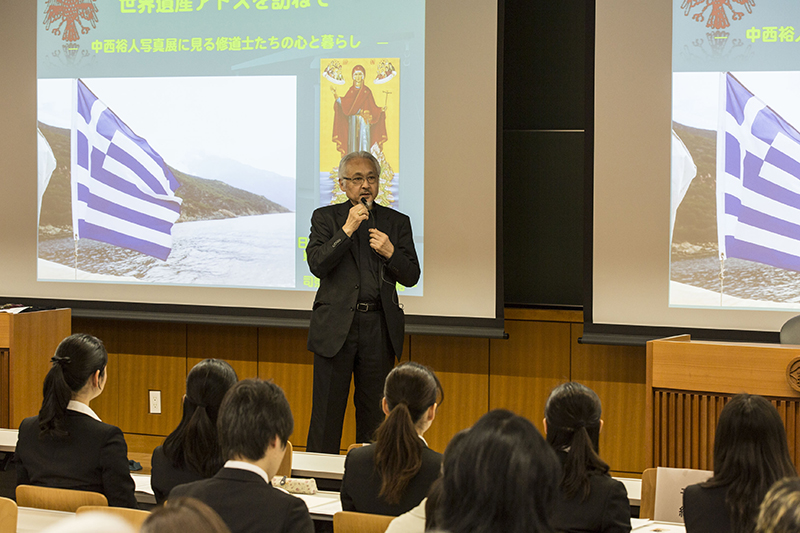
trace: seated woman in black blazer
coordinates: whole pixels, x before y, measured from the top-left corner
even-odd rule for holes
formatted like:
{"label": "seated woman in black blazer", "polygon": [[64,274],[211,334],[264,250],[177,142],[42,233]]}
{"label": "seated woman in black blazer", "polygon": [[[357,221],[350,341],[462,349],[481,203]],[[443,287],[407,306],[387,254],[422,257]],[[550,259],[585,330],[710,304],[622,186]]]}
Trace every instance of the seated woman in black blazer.
{"label": "seated woman in black blazer", "polygon": [[708,481],[686,487],[683,497],[684,519],[687,533],[750,533],[754,531],[761,502],[772,485],[781,478],[797,476],[788,448],[786,432],[779,414],[770,402],[761,396],[740,394],[735,396],[725,405],[720,414],[716,430],[713,456],[714,460],[714,474]]}
{"label": "seated woman in black blazer", "polygon": [[100,340],[88,334],[75,334],[63,340],[56,349],[51,368],[45,378],[43,390],[43,402],[38,416],[25,418],[20,425],[15,455],[17,484],[31,485],[99,492],[105,495],[110,506],[137,508],[134,493],[134,483],[129,472],[126,444],[121,430],[115,426],[103,423],[89,406],[91,400],[100,395],[106,383],[107,351]]}
{"label": "seated woman in black blazer", "polygon": [[551,522],[555,530],[566,533],[618,533],[631,531],[630,508],[627,492],[623,484],[609,476],[609,467],[599,456],[599,435],[603,422],[601,418],[601,403],[596,393],[578,382],[569,382],[556,387],[551,393],[546,403],[544,424],[547,442],[552,446],[562,465],[563,472]]}
{"label": "seated woman in black blazer", "polygon": [[437,408],[443,398],[442,387],[436,375],[428,368],[416,363],[409,362],[399,365],[390,372],[386,379],[382,404],[386,418],[376,432],[376,439],[373,444],[351,450],[346,459],[341,488],[342,510],[397,516],[417,506],[427,494],[432,483],[439,477],[442,455],[429,449],[423,437],[435,417]]}
{"label": "seated woman in black blazer", "polygon": [[158,504],[166,500],[172,488],[178,485],[214,476],[225,463],[218,440],[217,425],[217,415],[225,393],[239,380],[234,370],[227,362],[217,359],[204,359],[191,369],[186,379],[186,393],[183,400],[183,416],[179,425],[165,440],[163,445],[155,448],[151,461],[152,470],[151,483]]}

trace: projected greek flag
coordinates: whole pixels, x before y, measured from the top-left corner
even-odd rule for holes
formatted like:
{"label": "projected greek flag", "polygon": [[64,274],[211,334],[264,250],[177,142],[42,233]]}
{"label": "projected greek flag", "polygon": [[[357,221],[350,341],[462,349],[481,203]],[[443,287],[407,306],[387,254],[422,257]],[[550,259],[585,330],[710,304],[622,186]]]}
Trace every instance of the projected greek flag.
{"label": "projected greek flag", "polygon": [[721,100],[721,124],[717,139],[717,215],[720,257],[744,259],[795,271],[800,271],[800,133],[747,89],[731,73],[725,73],[725,96]]}
{"label": "projected greek flag", "polygon": [[76,238],[88,238],[137,251],[164,260],[169,256],[172,246],[171,228],[180,215],[181,199],[173,194],[180,185],[159,154],[142,138],[137,135],[87,88],[83,81],[77,80],[77,96],[71,139],[72,219]]}

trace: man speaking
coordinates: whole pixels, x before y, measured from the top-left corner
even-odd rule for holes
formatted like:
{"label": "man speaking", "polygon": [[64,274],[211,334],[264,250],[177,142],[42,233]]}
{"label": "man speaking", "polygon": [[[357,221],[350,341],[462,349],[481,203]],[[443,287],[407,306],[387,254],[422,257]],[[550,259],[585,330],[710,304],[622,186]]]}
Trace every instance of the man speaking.
{"label": "man speaking", "polygon": [[355,378],[356,442],[369,442],[384,416],[381,406],[385,378],[394,366],[394,359],[401,357],[404,338],[404,316],[396,290],[396,282],[409,287],[419,282],[420,270],[409,217],[374,203],[379,188],[380,166],[376,158],[366,150],[345,155],[339,164],[339,184],[349,200],[344,203],[318,208],[312,215],[310,239],[306,249],[310,270],[321,282],[314,301],[307,348],[314,353],[313,407],[306,450],[314,452],[339,453],[342,428],[352,374]]}

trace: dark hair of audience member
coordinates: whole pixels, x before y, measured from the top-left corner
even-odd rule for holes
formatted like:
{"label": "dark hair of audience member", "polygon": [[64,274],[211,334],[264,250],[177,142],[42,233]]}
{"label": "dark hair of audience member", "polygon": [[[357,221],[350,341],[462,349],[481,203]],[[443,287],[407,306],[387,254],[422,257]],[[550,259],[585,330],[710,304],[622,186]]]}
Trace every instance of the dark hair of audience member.
{"label": "dark hair of audience member", "polygon": [[397,366],[388,375],[385,381],[384,394],[389,411],[388,415],[376,431],[375,449],[375,463],[382,480],[379,496],[392,505],[398,503],[410,481],[419,471],[422,465],[422,451],[424,445],[416,428],[420,424],[431,406],[442,403],[443,395],[441,384],[431,369],[416,363],[408,362]]}
{"label": "dark hair of audience member", "polygon": [[549,520],[553,502],[561,475],[561,468],[555,453],[531,422],[506,410],[494,410],[485,415],[459,439],[451,442],[444,454],[442,485],[442,492],[436,511],[436,527],[450,533],[487,533],[499,531],[510,533],[553,532]]}
{"label": "dark hair of audience member", "polygon": [[253,461],[257,461],[263,457],[269,445],[277,436],[283,449],[293,430],[293,418],[289,404],[281,388],[272,382],[258,379],[245,379],[235,384],[225,396],[220,408],[217,424],[221,448],[224,457],[229,460],[238,457]]}
{"label": "dark hair of audience member", "polygon": [[599,435],[601,424],[601,402],[596,393],[587,387],[577,382],[569,382],[558,386],[551,393],[545,405],[546,439],[555,451],[567,453],[560,487],[567,498],[572,498],[581,490],[583,500],[590,494],[590,475],[596,472],[607,475],[609,467],[599,456]]}
{"label": "dark hair of audience member", "polygon": [[714,474],[703,486],[709,488],[727,486],[726,505],[728,509],[733,533],[750,532],[754,529],[759,506],[767,492],[774,482],[784,477],[793,477],[797,475],[788,450],[787,438],[783,424],[777,411],[768,400],[758,395],[740,394],[733,397],[724,407],[720,415],[716,429],[714,449]]}
{"label": "dark hair of audience member", "polygon": [[45,378],[43,388],[43,400],[39,415],[40,435],[45,436],[63,437],[68,435],[64,422],[68,405],[71,400],[86,384],[93,374],[99,371],[101,379],[105,374],[108,358],[108,354],[101,340],[87,334],[74,334],[61,341],[51,359],[52,365]]}
{"label": "dark hair of audience member", "polygon": [[206,359],[201,361],[190,370],[186,380],[186,392],[183,403],[183,417],[176,429],[164,440],[163,452],[175,468],[182,469],[185,465],[205,477],[211,477],[223,466],[224,460],[219,444],[216,425],[219,409],[226,392],[239,380],[234,370],[227,362],[217,359]]}
{"label": "dark hair of audience member", "polygon": [[230,533],[230,530],[218,514],[206,504],[197,499],[189,497],[182,497],[168,500],[165,505],[157,508],[148,516],[141,526],[140,533]]}
{"label": "dark hair of audience member", "polygon": [[[432,484],[427,495],[425,506],[425,531],[433,531],[437,530],[436,515],[437,510],[443,491],[443,483],[441,475]],[[458,442],[462,439],[468,430],[462,430],[452,437],[445,452],[444,457],[446,458],[449,453],[454,453],[458,446]]]}
{"label": "dark hair of audience member", "polygon": [[800,478],[794,477],[780,479],[770,488],[761,504],[756,526],[755,533],[795,533],[800,531]]}

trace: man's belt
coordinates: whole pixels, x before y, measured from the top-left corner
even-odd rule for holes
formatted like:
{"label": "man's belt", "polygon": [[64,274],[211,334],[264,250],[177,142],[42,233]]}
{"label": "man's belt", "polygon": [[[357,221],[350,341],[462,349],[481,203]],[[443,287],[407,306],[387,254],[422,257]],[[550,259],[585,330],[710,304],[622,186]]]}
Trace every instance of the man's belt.
{"label": "man's belt", "polygon": [[361,302],[357,303],[356,308],[357,311],[364,312],[378,311],[382,309],[382,305],[380,301],[376,302]]}

